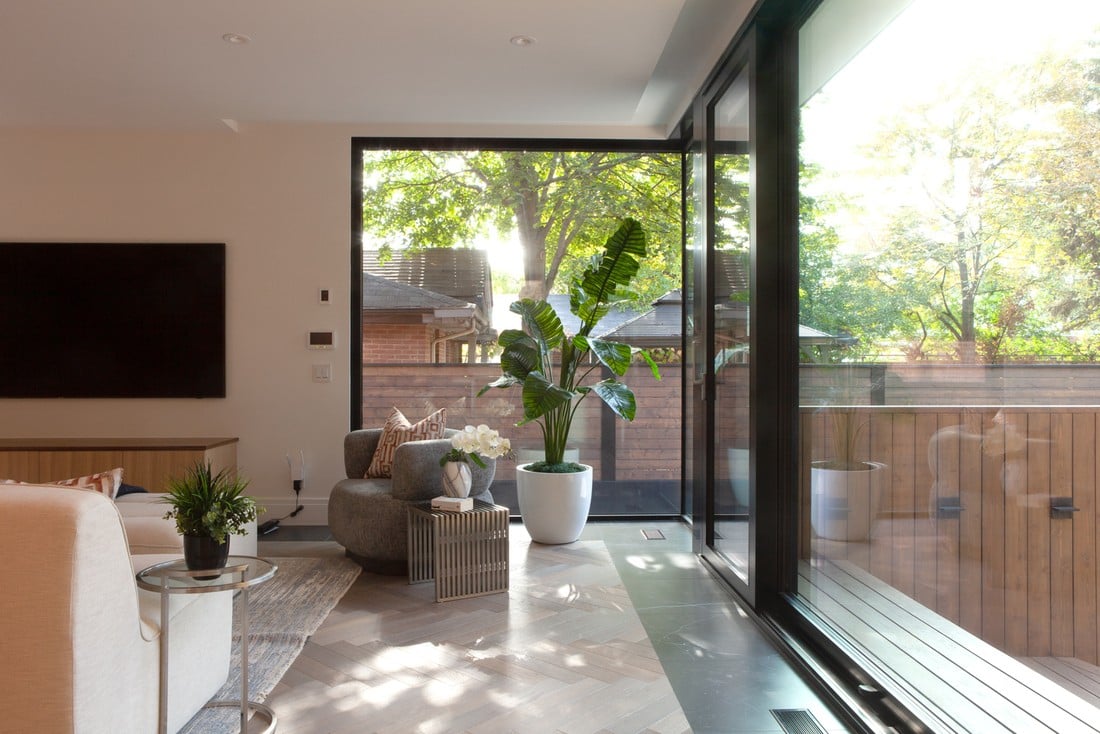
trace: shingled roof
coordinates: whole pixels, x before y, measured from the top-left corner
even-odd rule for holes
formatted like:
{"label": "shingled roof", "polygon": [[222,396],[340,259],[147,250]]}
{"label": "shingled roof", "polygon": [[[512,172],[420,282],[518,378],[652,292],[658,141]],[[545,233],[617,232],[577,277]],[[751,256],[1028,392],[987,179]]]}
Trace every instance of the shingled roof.
{"label": "shingled roof", "polygon": [[[580,327],[580,320],[570,311],[570,296],[566,294],[551,294],[545,298],[558,316],[566,333],[571,334],[576,334]],[[610,332],[616,329],[624,323],[639,316],[639,311],[630,308],[624,309],[613,308],[603,317],[593,330],[591,337],[602,338]]]}
{"label": "shingled roof", "polygon": [[680,290],[676,289],[665,294],[652,303],[654,307],[643,313],[638,314],[605,333],[603,338],[613,341],[626,343],[636,347],[649,348],[679,346],[682,329],[682,295]]}
{"label": "shingled roof", "polygon": [[363,272],[362,306],[364,310],[409,311],[472,309],[472,304],[421,288],[404,284],[376,275]]}
{"label": "shingled roof", "polygon": [[[487,321],[492,308],[491,271],[486,253],[482,250],[463,248],[430,248],[416,251],[394,250],[390,258],[383,263],[378,250],[364,250],[363,255],[363,269],[365,273],[455,299],[463,303],[471,303],[477,306]],[[364,293],[364,308],[367,300]]]}

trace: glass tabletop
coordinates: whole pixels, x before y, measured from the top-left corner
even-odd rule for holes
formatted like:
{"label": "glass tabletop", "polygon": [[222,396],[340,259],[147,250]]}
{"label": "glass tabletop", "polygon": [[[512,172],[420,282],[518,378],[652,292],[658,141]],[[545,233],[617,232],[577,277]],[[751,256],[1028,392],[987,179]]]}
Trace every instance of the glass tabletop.
{"label": "glass tabletop", "polygon": [[260,584],[272,578],[278,569],[277,565],[270,561],[259,557],[230,555],[224,569],[189,571],[183,558],[156,564],[143,569],[136,574],[137,583],[141,588],[157,592],[166,592],[171,594],[204,593],[244,588]]}

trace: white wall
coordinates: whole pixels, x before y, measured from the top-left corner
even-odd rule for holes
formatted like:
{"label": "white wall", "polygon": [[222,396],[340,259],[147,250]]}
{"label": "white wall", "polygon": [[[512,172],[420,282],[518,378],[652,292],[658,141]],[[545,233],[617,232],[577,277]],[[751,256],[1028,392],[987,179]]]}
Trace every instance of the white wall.
{"label": "white wall", "polygon": [[[203,132],[121,132],[58,130],[0,130],[0,241],[211,241],[227,243],[227,398],[205,400],[0,400],[0,437],[238,436],[240,469],[252,481],[250,490],[268,509],[267,516],[282,516],[294,507],[284,453],[302,449],[308,465],[302,497],[306,510],[290,523],[325,524],[328,491],[343,474],[342,439],[350,420],[349,340],[350,132],[334,128],[286,126]],[[336,330],[339,346],[332,352],[308,351],[304,345],[307,330]],[[312,383],[311,364],[324,361],[333,364],[333,383]],[[317,288],[331,288],[333,303],[327,306],[317,304]]]}
{"label": "white wall", "polygon": [[[325,524],[327,497],[332,485],[343,476],[342,438],[350,425],[349,325],[351,139],[357,135],[400,136],[659,138],[662,131],[632,128],[498,128],[491,126],[358,127],[326,125],[243,125],[238,134],[221,127],[207,131],[109,131],[0,128],[0,241],[210,241],[227,243],[227,398],[212,400],[0,400],[0,438],[237,436],[240,469],[251,481],[250,491],[267,509],[266,517],[282,517],[294,507],[285,457],[286,452],[303,450],[308,467],[302,497],[306,510],[288,524]],[[336,330],[339,346],[332,352],[308,351],[304,345],[308,330]],[[311,364],[332,362],[331,384],[312,383]],[[317,304],[317,288],[331,288],[332,305]]]}

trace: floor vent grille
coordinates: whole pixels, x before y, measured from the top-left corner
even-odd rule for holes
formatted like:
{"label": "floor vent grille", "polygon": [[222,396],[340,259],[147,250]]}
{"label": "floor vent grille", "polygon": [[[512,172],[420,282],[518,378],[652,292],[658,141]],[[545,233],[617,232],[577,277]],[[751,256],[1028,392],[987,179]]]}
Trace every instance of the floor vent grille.
{"label": "floor vent grille", "polygon": [[808,709],[772,709],[771,712],[786,734],[828,734]]}
{"label": "floor vent grille", "polygon": [[666,539],[662,531],[658,529],[643,529],[642,532],[643,537],[647,540],[664,540]]}

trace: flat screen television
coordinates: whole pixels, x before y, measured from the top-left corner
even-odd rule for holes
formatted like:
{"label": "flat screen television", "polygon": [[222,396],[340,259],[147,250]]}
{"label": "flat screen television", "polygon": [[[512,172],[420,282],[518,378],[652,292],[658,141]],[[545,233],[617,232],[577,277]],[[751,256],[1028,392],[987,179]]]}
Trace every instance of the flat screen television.
{"label": "flat screen television", "polygon": [[176,244],[150,243],[0,243],[0,398],[209,398],[226,397],[225,247],[223,243]]}

